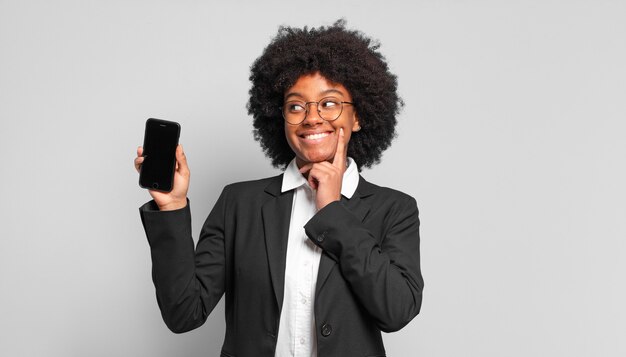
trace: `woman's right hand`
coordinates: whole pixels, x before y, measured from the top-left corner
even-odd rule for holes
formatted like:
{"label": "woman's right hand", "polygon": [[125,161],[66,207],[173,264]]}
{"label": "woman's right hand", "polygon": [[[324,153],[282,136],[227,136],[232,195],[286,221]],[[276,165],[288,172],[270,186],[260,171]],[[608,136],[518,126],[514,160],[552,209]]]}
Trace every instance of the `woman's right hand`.
{"label": "woman's right hand", "polygon": [[[182,146],[179,144],[176,149],[176,166],[175,170],[173,188],[171,192],[163,192],[152,190],[148,190],[150,194],[158,206],[161,211],[180,209],[187,205],[187,194],[189,186],[190,177],[190,173]],[[140,146],[137,150],[137,156],[134,161],[135,168],[139,172],[144,159],[142,155],[144,149]]]}

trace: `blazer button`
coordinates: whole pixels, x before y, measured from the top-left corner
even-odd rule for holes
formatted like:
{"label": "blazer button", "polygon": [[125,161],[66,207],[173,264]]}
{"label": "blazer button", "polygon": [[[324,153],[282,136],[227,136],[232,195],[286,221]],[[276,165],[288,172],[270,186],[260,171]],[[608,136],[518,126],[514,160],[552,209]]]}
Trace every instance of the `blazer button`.
{"label": "blazer button", "polygon": [[332,332],[332,326],[329,324],[326,323],[322,325],[321,329],[321,333],[324,337],[328,337]]}
{"label": "blazer button", "polygon": [[316,238],[317,241],[321,243],[322,242],[323,242],[326,237],[327,232],[325,230],[323,233],[319,234]]}

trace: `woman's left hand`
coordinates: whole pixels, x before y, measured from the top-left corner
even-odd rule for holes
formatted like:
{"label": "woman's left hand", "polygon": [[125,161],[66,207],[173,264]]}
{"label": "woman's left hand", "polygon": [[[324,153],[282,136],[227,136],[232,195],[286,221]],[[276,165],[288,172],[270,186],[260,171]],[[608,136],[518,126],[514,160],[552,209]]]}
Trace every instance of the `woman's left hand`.
{"label": "woman's left hand", "polygon": [[346,169],[347,153],[347,148],[345,141],[343,128],[339,128],[339,135],[336,150],[332,163],[326,161],[317,163],[310,163],[305,165],[300,168],[300,172],[304,174],[308,172],[307,180],[310,186],[317,191],[315,200],[317,210],[321,209],[331,202],[340,200],[343,175]]}

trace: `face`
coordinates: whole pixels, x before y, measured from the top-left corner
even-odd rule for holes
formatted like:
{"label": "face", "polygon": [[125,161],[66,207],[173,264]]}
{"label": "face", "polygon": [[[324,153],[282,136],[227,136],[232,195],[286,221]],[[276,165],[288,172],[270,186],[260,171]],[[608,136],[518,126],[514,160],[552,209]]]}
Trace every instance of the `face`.
{"label": "face", "polygon": [[[353,105],[344,104],[342,113],[336,120],[328,122],[320,117],[315,103],[307,104],[308,112],[303,122],[297,125],[290,124],[285,121],[285,133],[287,141],[295,154],[298,167],[311,163],[326,161],[332,162],[335,154],[339,135],[339,129],[343,127],[345,144],[348,145],[352,131],[359,129],[359,122]],[[352,98],[349,92],[343,85],[329,81],[319,73],[301,76],[292,87],[285,92],[284,101],[316,102],[324,98],[333,97],[341,101],[351,102]]]}

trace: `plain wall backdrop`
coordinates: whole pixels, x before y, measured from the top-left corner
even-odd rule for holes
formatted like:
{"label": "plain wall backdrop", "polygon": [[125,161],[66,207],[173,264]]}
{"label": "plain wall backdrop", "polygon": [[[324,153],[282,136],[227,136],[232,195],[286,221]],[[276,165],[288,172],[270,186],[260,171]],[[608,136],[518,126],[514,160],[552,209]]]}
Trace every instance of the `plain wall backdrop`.
{"label": "plain wall backdrop", "polygon": [[161,320],[152,285],[149,249],[137,210],[150,196],[138,186],[133,161],[148,116],[179,121],[192,174],[190,193],[195,237],[224,184],[277,174],[254,140],[246,109],[249,68],[281,26],[328,25],[343,17],[353,27],[379,40],[406,105],[399,119],[397,138],[378,166],[362,173],[370,181],[407,192],[417,199],[422,223],[422,266],[425,283],[423,310],[404,330],[384,336],[389,356],[626,356],[626,226],[626,139],[626,2],[617,0],[441,1],[296,1],[0,0],[0,356],[217,356],[224,334],[223,301],[200,329],[179,336],[170,332]]}

